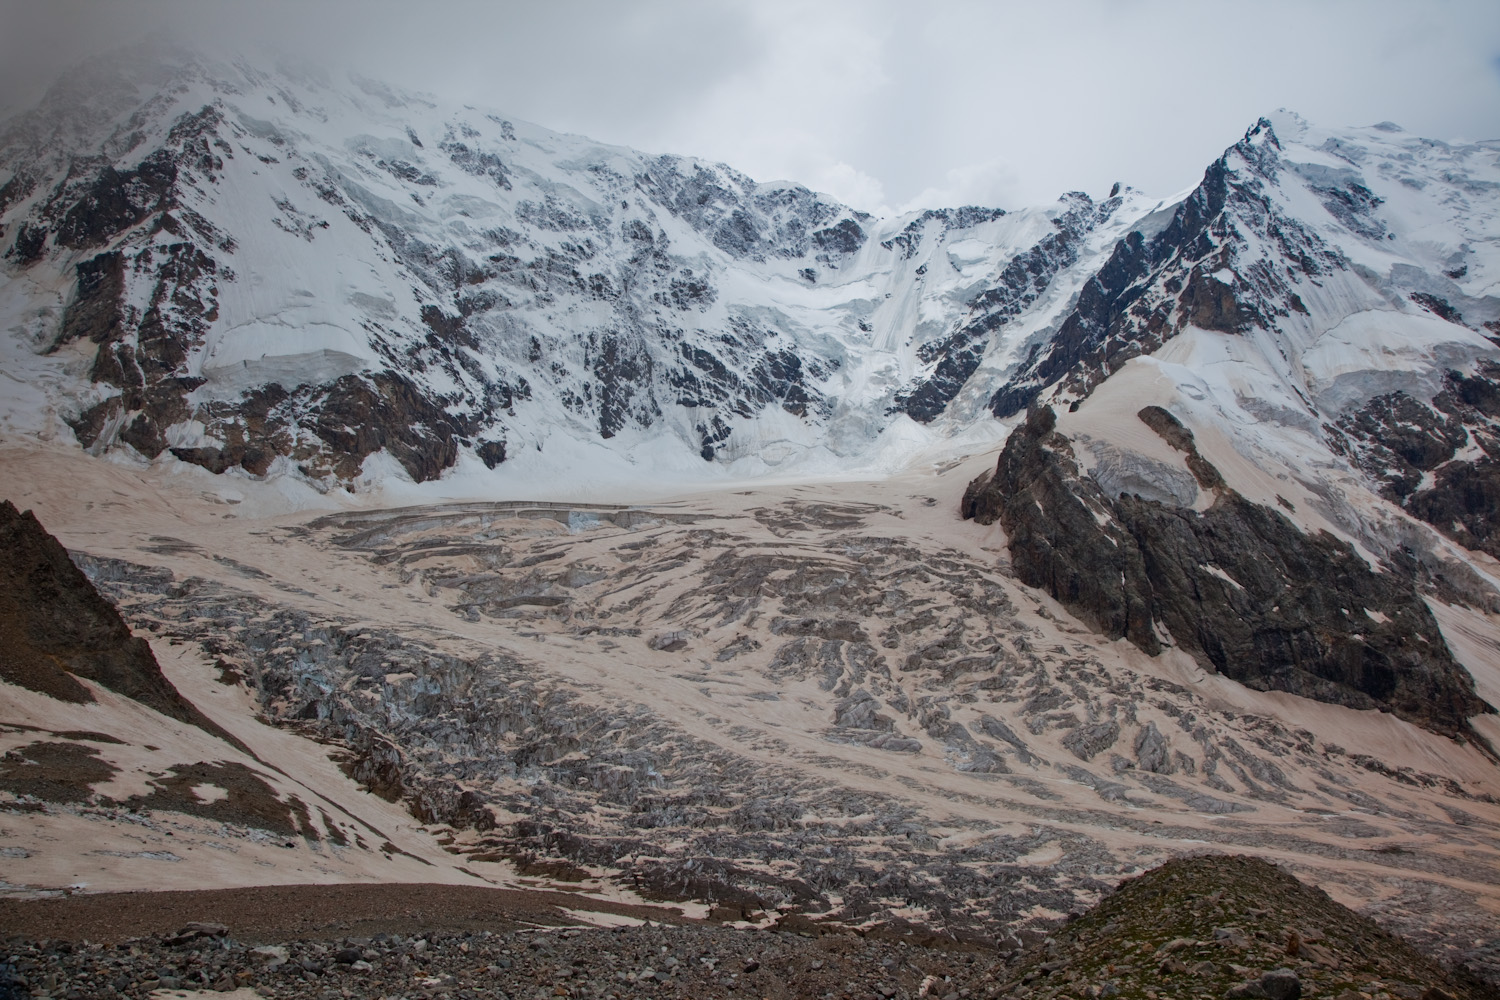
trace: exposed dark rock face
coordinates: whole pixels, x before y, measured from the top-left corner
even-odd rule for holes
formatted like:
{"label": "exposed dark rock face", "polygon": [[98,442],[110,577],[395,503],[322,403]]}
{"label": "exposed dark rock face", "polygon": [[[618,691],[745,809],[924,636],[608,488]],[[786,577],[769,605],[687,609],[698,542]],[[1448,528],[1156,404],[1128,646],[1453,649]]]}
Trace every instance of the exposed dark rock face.
{"label": "exposed dark rock face", "polygon": [[1414,493],[1404,506],[1408,512],[1432,524],[1455,541],[1469,549],[1486,552],[1500,559],[1500,464],[1490,457],[1474,462],[1452,462],[1438,470],[1433,487]]}
{"label": "exposed dark rock face", "polygon": [[476,454],[485,464],[487,468],[493,469],[506,459],[506,445],[504,441],[482,441],[476,449]]}
{"label": "exposed dark rock face", "polygon": [[600,338],[593,364],[593,371],[599,387],[598,404],[599,431],[602,438],[609,439],[634,421],[648,426],[661,413],[648,393],[641,391],[644,385],[649,383],[653,367],[650,355],[639,341],[610,333]]}
{"label": "exposed dark rock face", "polygon": [[1459,325],[1465,325],[1463,317],[1446,299],[1429,293],[1415,292],[1410,295],[1412,300],[1434,314],[1447,321]]}
{"label": "exposed dark rock face", "polygon": [[[1500,394],[1500,364],[1481,359],[1470,374],[1448,371],[1441,389],[1428,401],[1400,391],[1376,397],[1338,422],[1335,441],[1376,483],[1384,496],[1466,548],[1500,557]],[[1457,456],[1472,444],[1480,454],[1469,459]]]}
{"label": "exposed dark rock face", "polygon": [[177,167],[173,157],[164,150],[153,154],[132,170],[121,172],[107,165],[79,190],[65,187],[57,193],[50,208],[53,213],[62,212],[62,217],[53,238],[58,245],[75,249],[100,247],[154,213],[167,211],[171,206],[172,191],[177,178]]}
{"label": "exposed dark rock face", "polygon": [[1256,689],[1285,691],[1356,708],[1380,708],[1451,737],[1468,733],[1467,717],[1491,709],[1475,695],[1472,679],[1453,659],[1429,610],[1407,582],[1371,570],[1352,547],[1328,534],[1306,536],[1278,511],[1252,503],[1226,486],[1215,468],[1198,454],[1190,432],[1164,410],[1149,407],[1140,416],[1184,455],[1200,486],[1216,493],[1212,506],[1201,512],[1135,496],[1108,497],[1079,467],[1070,440],[1058,432],[1051,408],[1034,408],[1006,444],[994,474],[971,482],[963,501],[963,515],[988,524],[998,519],[1007,532],[1013,568],[1023,583],[1046,590],[1101,634],[1125,638],[1153,656],[1171,643],[1190,653],[1203,665]]}
{"label": "exposed dark rock face", "polygon": [[127,264],[131,271],[153,270],[157,276],[145,312],[124,304],[126,261],[121,252],[108,252],[78,265],[78,295],[65,314],[59,343],[85,336],[99,346],[91,374],[94,383],[117,388],[121,391],[86,410],[72,422],[80,443],[91,448],[109,433],[151,459],[166,449],[165,429],[187,418],[191,412],[186,396],[204,381],[187,373],[188,354],[202,344],[205,332],[217,316],[216,262],[193,243],[185,241],[164,246],[159,243],[133,254]]}
{"label": "exposed dark rock face", "polygon": [[1421,484],[1424,473],[1451,459],[1468,438],[1462,422],[1438,411],[1402,391],[1375,398],[1340,421],[1339,427],[1360,445],[1360,464],[1382,485],[1384,494],[1399,502],[1410,496]]}
{"label": "exposed dark rock face", "polygon": [[880,243],[884,249],[896,251],[904,259],[910,259],[918,252],[924,229],[930,225],[937,225],[947,229],[963,229],[1006,216],[1005,210],[970,206],[965,206],[955,209],[936,209],[926,210],[908,224],[901,233]]}
{"label": "exposed dark rock face", "polygon": [[83,339],[98,346],[90,376],[95,384],[117,391],[69,419],[81,444],[100,451],[121,442],[152,459],[167,449],[166,429],[191,417],[187,396],[204,381],[190,372],[187,362],[218,315],[219,281],[233,278],[218,258],[233,252],[234,242],[180,200],[181,189],[209,181],[224,164],[218,154],[228,148],[221,138],[218,151],[208,141],[224,123],[218,109],[209,107],[177,117],[160,145],[129,169],[116,169],[106,157],[70,159],[66,171],[34,209],[16,248],[16,262],[32,266],[51,254],[75,261],[76,289],[52,348]]}
{"label": "exposed dark rock face", "polygon": [[[1189,325],[1234,334],[1254,326],[1274,330],[1278,319],[1306,309],[1295,290],[1300,281],[1346,266],[1342,255],[1305,225],[1274,210],[1268,191],[1280,167],[1280,144],[1267,120],[1263,119],[1207,170],[1200,186],[1178,207],[1170,224],[1149,239],[1135,231],[1119,242],[1107,263],[1085,284],[1075,307],[1049,342],[1037,345],[990,401],[991,411],[1003,418],[1023,411],[1049,387],[1063,381],[1065,391],[1081,398],[1131,358],[1152,352]],[[1249,237],[1260,246],[1274,248],[1274,258],[1252,258]]]}
{"label": "exposed dark rock face", "polygon": [[58,345],[83,338],[98,344],[114,342],[123,338],[124,257],[118,252],[107,252],[76,265],[77,284],[75,298],[65,313]]}
{"label": "exposed dark rock face", "polygon": [[827,415],[833,405],[818,386],[837,368],[837,364],[806,360],[795,351],[772,348],[773,333],[748,320],[735,320],[713,352],[683,342],[677,346],[682,362],[669,371],[667,380],[680,406],[723,412],[698,425],[701,456],[711,461],[732,430],[726,418],[733,416],[747,417],[769,405],[778,405],[787,412],[800,417]]}
{"label": "exposed dark rock face", "polygon": [[86,678],[174,719],[202,728],[218,736],[230,738],[182,697],[162,673],[146,641],[132,635],[127,625],[71,560],[62,545],[42,527],[30,510],[22,514],[9,500],[0,500],[0,677],[9,682],[68,702],[93,702],[93,694],[76,679]]}
{"label": "exposed dark rock face", "polygon": [[734,256],[761,259],[772,256],[793,260],[817,249],[819,261],[836,266],[841,258],[857,251],[868,238],[858,222],[870,218],[859,213],[840,220],[841,207],[823,200],[805,188],[764,188],[745,176],[722,165],[710,166],[675,156],[657,157],[635,184],[696,229],[708,235],[716,247]]}
{"label": "exposed dark rock face", "polygon": [[417,482],[433,479],[456,461],[458,442],[469,428],[399,374],[377,373],[368,377],[346,376],[324,388],[314,400],[318,416],[313,428],[318,438],[328,446],[325,453],[337,463],[333,472],[341,478],[351,478],[365,457],[385,447]]}
{"label": "exposed dark rock face", "polygon": [[[237,466],[255,475],[265,475],[276,457],[283,454],[298,463],[300,470],[316,481],[330,476],[347,481],[357,476],[366,457],[385,448],[417,483],[436,478],[456,461],[460,443],[467,443],[474,428],[470,418],[455,416],[398,373],[382,372],[344,376],[327,385],[303,385],[289,393],[278,384],[245,395],[238,403],[212,402],[199,410],[226,443],[219,447],[171,447],[174,456],[218,473]],[[481,444],[481,458],[493,467],[505,459],[504,441]]]}
{"label": "exposed dark rock face", "polygon": [[1154,631],[1143,556],[1131,537],[1114,518],[1111,502],[1080,471],[1068,439],[1056,431],[1056,418],[1051,408],[1034,408],[1026,423],[1013,432],[1000,456],[996,472],[971,482],[963,498],[962,516],[987,524],[998,520],[1007,533],[1014,568],[1019,580],[1054,595],[1097,632],[1116,637],[1123,636],[1150,654],[1162,649]]}

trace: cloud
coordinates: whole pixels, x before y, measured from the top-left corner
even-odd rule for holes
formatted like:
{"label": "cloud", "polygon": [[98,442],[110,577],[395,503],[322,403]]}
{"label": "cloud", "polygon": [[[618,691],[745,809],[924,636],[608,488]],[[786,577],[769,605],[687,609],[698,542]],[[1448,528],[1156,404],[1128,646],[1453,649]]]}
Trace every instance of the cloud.
{"label": "cloud", "polygon": [[1019,195],[1019,175],[1013,163],[1005,158],[997,157],[982,162],[950,168],[946,171],[943,183],[923,189],[900,208],[901,213],[926,208],[972,205],[1007,207],[1017,207]]}
{"label": "cloud", "polygon": [[64,67],[122,43],[169,34],[195,45],[275,45],[334,69],[343,67],[408,88],[426,90],[609,142],[724,161],[760,180],[796,180],[868,209],[961,202],[1049,203],[1067,189],[1102,195],[1115,180],[1166,195],[1197,182],[1205,166],[1261,115],[1285,106],[1324,126],[1391,121],[1434,139],[1500,137],[1500,5],[1491,0],[1319,0],[1260,0],[1254,5],[1200,0],[934,0],[926,5],[884,0],[550,0],[253,0],[0,0],[0,103],[30,102]]}
{"label": "cloud", "polygon": [[592,121],[646,121],[692,99],[694,89],[681,86],[686,78],[708,87],[754,59],[761,40],[752,13],[736,5],[660,0],[624,4],[594,0],[549,0],[544,4],[509,0],[432,0],[423,4],[389,0],[0,0],[0,87],[24,89],[102,51],[144,40],[165,40],[217,50],[274,49],[336,69],[347,69],[404,86],[507,108],[521,105],[545,124],[566,128],[560,117]]}
{"label": "cloud", "polygon": [[828,194],[844,204],[881,216],[895,214],[887,203],[883,184],[876,178],[843,161],[830,164],[809,175],[807,186],[817,191]]}

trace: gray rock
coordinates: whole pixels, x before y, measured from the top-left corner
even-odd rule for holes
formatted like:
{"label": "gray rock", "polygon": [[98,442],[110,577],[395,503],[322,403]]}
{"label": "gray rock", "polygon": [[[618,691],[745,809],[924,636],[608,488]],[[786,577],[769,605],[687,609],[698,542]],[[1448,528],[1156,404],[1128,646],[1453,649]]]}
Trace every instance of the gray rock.
{"label": "gray rock", "polygon": [[834,723],[837,727],[888,732],[894,731],[894,719],[878,712],[882,703],[864,689],[858,689],[848,697],[841,699],[834,706]]}
{"label": "gray rock", "polygon": [[1023,741],[1003,722],[988,714],[983,714],[979,717],[978,728],[985,734],[1009,744],[1015,748],[1017,758],[1024,764],[1031,764],[1035,759]]}
{"label": "gray rock", "polygon": [[1176,768],[1172,760],[1169,743],[1153,722],[1149,722],[1137,732],[1134,747],[1138,767],[1142,770],[1162,774],[1170,774],[1175,772]]}
{"label": "gray rock", "polygon": [[1063,745],[1076,756],[1083,760],[1089,760],[1115,743],[1119,736],[1120,728],[1117,722],[1109,721],[1090,724],[1077,727],[1063,739]]}
{"label": "gray rock", "polygon": [[1242,983],[1232,988],[1225,993],[1226,1000],[1242,1000],[1242,998],[1265,998],[1265,1000],[1299,1000],[1302,994],[1302,987],[1300,979],[1291,969],[1280,968],[1263,974],[1259,979]]}
{"label": "gray rock", "polygon": [[1274,1000],[1299,1000],[1302,994],[1302,987],[1299,976],[1292,970],[1285,968],[1279,968],[1263,975],[1260,982],[1266,996]]}
{"label": "gray rock", "polygon": [[1010,769],[1001,756],[993,750],[987,747],[973,748],[969,753],[968,759],[956,765],[956,770],[967,773],[986,774],[1005,774],[1010,773]]}
{"label": "gray rock", "polygon": [[1213,934],[1214,940],[1227,946],[1242,949],[1249,947],[1249,939],[1243,930],[1237,926],[1214,927]]}

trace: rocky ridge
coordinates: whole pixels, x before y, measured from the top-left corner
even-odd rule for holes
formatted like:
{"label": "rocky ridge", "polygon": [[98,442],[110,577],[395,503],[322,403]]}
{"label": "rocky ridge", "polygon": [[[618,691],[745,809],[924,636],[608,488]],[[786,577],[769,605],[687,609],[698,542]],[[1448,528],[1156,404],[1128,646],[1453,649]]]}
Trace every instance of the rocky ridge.
{"label": "rocky ridge", "polygon": [[19,512],[9,500],[0,500],[0,649],[0,680],[62,700],[77,703],[93,702],[94,696],[77,678],[89,679],[176,720],[195,725],[217,736],[228,736],[181,696],[163,674],[145,639],[134,636],[117,611],[76,567],[64,547],[42,527],[31,511]]}
{"label": "rocky ridge", "polygon": [[[1262,119],[1206,171],[1202,183],[1173,211],[1170,221],[1150,239],[1135,230],[1117,245],[1109,260],[1084,287],[1074,307],[1048,342],[1035,346],[1018,372],[989,401],[997,417],[1021,412],[1051,386],[1063,382],[1063,401],[1082,398],[1131,357],[1152,353],[1187,326],[1228,333],[1244,333],[1255,328],[1272,330],[1295,312],[1308,312],[1296,288],[1305,282],[1316,282],[1327,270],[1347,267],[1348,261],[1312,227],[1278,210],[1268,189],[1276,183],[1281,147],[1269,120]],[[1369,193],[1356,185],[1364,200],[1346,199],[1364,209],[1371,207]]]}
{"label": "rocky ridge", "polygon": [[1212,497],[1205,509],[1123,493],[1112,497],[1078,467],[1070,440],[1058,432],[1052,409],[1036,407],[1008,441],[994,473],[971,482],[963,498],[963,515],[1005,527],[1013,569],[1022,582],[1045,589],[1106,636],[1126,638],[1152,656],[1170,644],[1188,651],[1203,665],[1253,687],[1286,691],[1359,708],[1380,707],[1450,736],[1466,733],[1470,715],[1493,710],[1476,696],[1471,676],[1454,662],[1434,618],[1407,581],[1372,569],[1350,546],[1326,533],[1310,538],[1282,514],[1249,501],[1227,486],[1217,469],[1197,452],[1192,433],[1163,408],[1143,408],[1137,416],[1179,452],[1198,486]]}

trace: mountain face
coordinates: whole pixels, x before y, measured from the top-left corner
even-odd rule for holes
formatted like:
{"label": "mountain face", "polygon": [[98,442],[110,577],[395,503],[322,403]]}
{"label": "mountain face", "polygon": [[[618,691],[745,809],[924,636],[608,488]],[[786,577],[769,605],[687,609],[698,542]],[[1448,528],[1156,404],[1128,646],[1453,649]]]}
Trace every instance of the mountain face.
{"label": "mountain face", "polygon": [[355,79],[157,51],[129,53],[70,76],[0,134],[0,228],[8,319],[7,368],[39,393],[31,412],[7,421],[49,434],[59,424],[90,452],[118,451],[256,478],[291,474],[324,489],[398,475],[420,482],[481,464],[513,479],[587,456],[704,476],[702,463],[742,475],[867,467],[892,448],[990,429],[985,410],[1005,419],[1041,399],[1075,404],[1132,358],[1152,356],[1185,331],[1228,335],[1265,385],[1230,387],[1263,421],[1310,434],[1392,502],[1469,547],[1493,550],[1490,520],[1500,481],[1490,461],[1498,412],[1494,351],[1500,303],[1492,292],[1496,147],[1411,140],[1393,126],[1320,133],[1293,117],[1255,124],[1180,202],[1153,201],[1128,189],[1099,203],[1077,192],[1044,209],[946,208],[880,221],[795,185],[757,183],[725,166],[623,150]]}
{"label": "mountain face", "polygon": [[751,474],[797,459],[847,466],[864,459],[891,420],[940,421],[1009,328],[1058,306],[1141,213],[1142,197],[1128,193],[1098,204],[1078,193],[1042,210],[950,209],[880,221],[793,185],[759,184],[725,166],[616,148],[378,86],[159,53],[149,70],[127,56],[68,79],[0,135],[0,240],[20,345],[74,374],[47,402],[84,448],[194,463],[215,472],[296,475],[325,486],[356,481],[368,456],[384,450],[413,481],[436,479],[463,458],[489,467],[567,440],[671,466],[713,462]]}
{"label": "mountain face", "polygon": [[[1173,377],[1192,372],[1179,383],[1179,409],[1209,420],[1261,467],[1275,465],[1349,504],[1348,491],[1372,491],[1469,550],[1496,553],[1492,524],[1500,502],[1496,462],[1500,388],[1495,347],[1500,341],[1500,298],[1495,294],[1497,229],[1492,205],[1500,182],[1500,146],[1491,142],[1462,147],[1407,137],[1389,123],[1356,132],[1319,132],[1291,118],[1280,135],[1263,119],[1207,170],[1203,181],[1154,236],[1141,226],[1116,245],[1107,263],[1085,283],[1073,307],[1051,337],[1037,343],[989,400],[996,416],[1011,416],[1041,398],[1076,408],[1105,380],[1136,358]],[[1355,530],[1354,517],[1336,519]]]}
{"label": "mountain face", "polygon": [[1304,534],[1278,509],[1246,500],[1198,451],[1190,432],[1163,408],[1143,408],[1138,418],[1185,456],[1185,464],[1210,500],[1202,510],[1122,492],[1110,498],[1094,478],[1080,473],[1071,441],[1057,431],[1057,417],[1050,408],[1035,407],[1008,440],[994,475],[977,478],[964,497],[964,515],[1005,527],[1017,578],[1060,599],[1097,631],[1157,655],[1170,643],[1190,653],[1204,666],[1259,690],[1281,690],[1349,707],[1384,710],[1451,736],[1468,732],[1468,717],[1493,710],[1476,696],[1473,679],[1454,661],[1432,613],[1407,581],[1395,573],[1374,572],[1349,543],[1327,533]]}
{"label": "mountain face", "polygon": [[1096,629],[1154,654],[1172,646],[1245,684],[1361,707],[1380,707],[1439,731],[1457,735],[1482,710],[1468,673],[1449,665],[1449,649],[1412,585],[1447,602],[1494,608],[1497,492],[1497,310],[1493,200],[1500,177],[1500,146],[1458,147],[1407,138],[1389,124],[1358,133],[1320,133],[1291,118],[1277,128],[1263,119],[1206,172],[1203,182],[1153,235],[1144,226],[1120,241],[1049,338],[1038,341],[989,401],[997,416],[1032,409],[1007,443],[994,472],[974,480],[963,501],[965,516],[1003,525],[1016,575],[1053,595]]}

